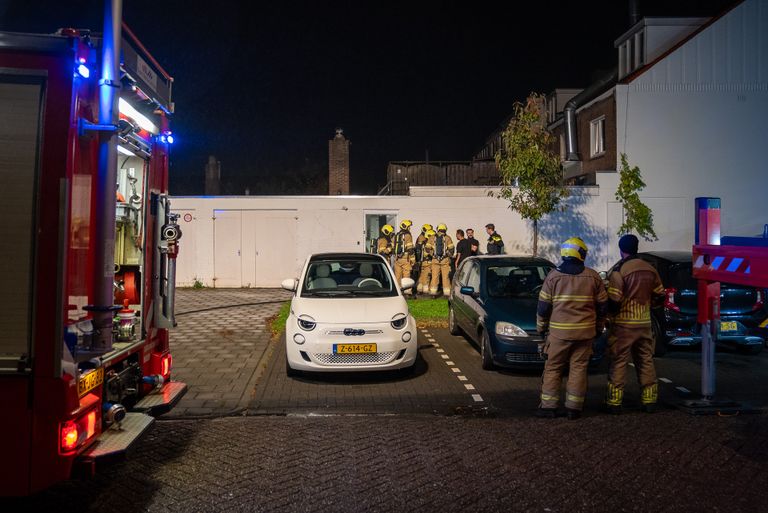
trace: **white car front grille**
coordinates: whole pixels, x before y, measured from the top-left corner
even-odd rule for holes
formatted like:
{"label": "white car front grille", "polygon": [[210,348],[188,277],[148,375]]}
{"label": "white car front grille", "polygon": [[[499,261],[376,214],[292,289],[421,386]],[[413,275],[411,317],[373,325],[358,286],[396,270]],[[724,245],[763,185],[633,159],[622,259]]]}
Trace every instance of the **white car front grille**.
{"label": "white car front grille", "polygon": [[311,353],[312,359],[321,364],[328,365],[341,365],[364,364],[380,364],[387,363],[393,359],[397,353],[395,350],[390,352],[367,353],[361,354],[345,354],[323,353]]}

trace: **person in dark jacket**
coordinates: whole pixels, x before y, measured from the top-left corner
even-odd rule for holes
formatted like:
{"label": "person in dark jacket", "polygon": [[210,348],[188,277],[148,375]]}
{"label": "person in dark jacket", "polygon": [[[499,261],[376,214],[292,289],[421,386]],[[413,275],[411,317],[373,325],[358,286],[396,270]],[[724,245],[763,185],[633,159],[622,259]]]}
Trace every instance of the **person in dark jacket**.
{"label": "person in dark jacket", "polygon": [[497,255],[504,254],[504,244],[502,238],[495,230],[495,225],[491,223],[486,225],[486,230],[489,236],[487,243],[487,249],[486,253],[490,255]]}

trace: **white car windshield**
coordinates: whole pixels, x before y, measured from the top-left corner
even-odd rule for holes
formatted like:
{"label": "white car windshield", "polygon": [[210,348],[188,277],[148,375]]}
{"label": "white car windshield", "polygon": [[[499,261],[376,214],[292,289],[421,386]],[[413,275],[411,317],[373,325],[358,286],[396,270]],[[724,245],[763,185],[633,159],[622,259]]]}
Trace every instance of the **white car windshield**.
{"label": "white car windshield", "polygon": [[310,262],[303,281],[301,296],[306,297],[354,297],[367,296],[380,297],[397,296],[397,291],[393,286],[391,275],[385,264],[374,259],[362,259],[352,257],[348,258],[326,259]]}

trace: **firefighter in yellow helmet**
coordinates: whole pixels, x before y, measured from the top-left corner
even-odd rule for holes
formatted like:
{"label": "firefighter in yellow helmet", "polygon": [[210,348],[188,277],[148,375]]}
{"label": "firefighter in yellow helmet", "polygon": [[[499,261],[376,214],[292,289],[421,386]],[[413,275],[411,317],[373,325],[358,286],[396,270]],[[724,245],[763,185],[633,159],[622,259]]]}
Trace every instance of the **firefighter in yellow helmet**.
{"label": "firefighter in yellow helmet", "polygon": [[584,265],[588,247],[580,238],[574,237],[564,242],[561,247],[562,263],[547,275],[540,291],[537,309],[537,330],[545,339],[542,349],[542,357],[546,359],[543,373],[539,408],[536,416],[554,419],[559,401],[561,382],[564,371],[568,366],[565,407],[569,419],[577,419],[581,416],[587,388],[587,370],[594,339],[602,333],[608,305],[608,299],[605,287],[598,273]]}
{"label": "firefighter in yellow helmet", "polygon": [[451,263],[454,253],[454,244],[451,238],[447,233],[447,226],[441,223],[437,227],[437,233],[433,236],[428,238],[426,246],[433,256],[431,269],[432,275],[429,288],[429,293],[436,298],[438,291],[438,284],[441,283],[443,295],[446,297],[450,295],[450,283],[449,276],[451,268]]}
{"label": "firefighter in yellow helmet", "polygon": [[[412,267],[415,262],[415,250],[412,236],[409,229],[412,225],[412,221],[406,219],[400,222],[400,230],[395,234],[394,241],[395,269],[394,268],[396,282],[402,285],[402,278],[406,277],[410,278]],[[404,292],[409,295],[412,289],[409,289]]]}
{"label": "firefighter in yellow helmet", "polygon": [[622,259],[611,269],[608,279],[609,314],[613,315],[608,338],[608,353],[610,360],[606,406],[609,412],[616,414],[621,413],[627,363],[633,358],[638,381],[641,388],[641,407],[643,411],[651,413],[655,412],[658,395],[658,388],[653,358],[655,348],[652,331],[651,318],[651,308],[661,304],[664,299],[664,288],[658,273],[654,267],[637,257],[639,241],[637,237],[630,233],[621,237],[619,244]]}
{"label": "firefighter in yellow helmet", "polygon": [[392,243],[391,236],[394,231],[394,227],[386,223],[381,229],[381,234],[377,241],[377,253],[381,255],[389,262],[393,249]]}
{"label": "firefighter in yellow helmet", "polygon": [[431,265],[431,259],[427,254],[425,246],[428,239],[428,232],[432,231],[432,225],[427,223],[422,226],[421,232],[418,236],[414,247],[416,262],[415,266],[418,272],[418,276],[416,277],[418,293],[427,293],[429,288],[430,273]]}

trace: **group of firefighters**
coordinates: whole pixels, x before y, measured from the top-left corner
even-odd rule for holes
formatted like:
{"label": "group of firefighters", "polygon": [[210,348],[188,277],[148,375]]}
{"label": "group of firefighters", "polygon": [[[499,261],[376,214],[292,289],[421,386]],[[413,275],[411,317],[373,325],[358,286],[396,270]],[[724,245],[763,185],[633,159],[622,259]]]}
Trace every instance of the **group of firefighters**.
{"label": "group of firefighters", "polygon": [[[447,297],[450,293],[452,274],[457,264],[456,254],[457,248],[451,236],[447,234],[447,226],[443,223],[438,224],[435,230],[431,224],[424,224],[415,242],[410,231],[412,220],[406,219],[399,224],[400,230],[395,234],[393,225],[385,224],[381,229],[381,234],[377,241],[376,252],[388,259],[394,257],[394,269],[396,282],[400,283],[402,278],[413,276],[417,283],[416,292],[437,297],[441,286],[443,296]],[[487,249],[488,254],[503,254],[503,241],[500,235],[496,233],[494,224],[489,224],[485,226],[489,234]],[[463,250],[466,254],[461,255],[461,259],[478,253],[477,242],[473,237],[474,245],[466,244],[470,249]],[[458,233],[463,237],[463,232],[459,229]],[[412,293],[409,289],[405,293]]]}
{"label": "group of firefighters", "polygon": [[580,419],[587,388],[587,369],[594,339],[602,334],[608,318],[608,356],[610,360],[605,408],[610,413],[621,414],[627,365],[633,357],[641,392],[641,407],[644,412],[654,413],[658,397],[658,387],[653,360],[654,346],[651,321],[651,309],[664,301],[664,289],[658,273],[650,264],[637,257],[639,241],[636,236],[630,234],[620,237],[619,244],[621,259],[610,271],[607,287],[597,272],[584,265],[588,246],[579,238],[568,239],[561,247],[562,263],[546,276],[540,292],[537,309],[537,330],[545,339],[539,350],[545,360],[537,417],[554,418],[560,397],[562,376],[568,367],[565,407],[568,419]]}

